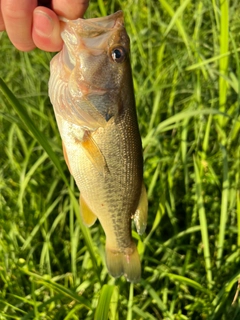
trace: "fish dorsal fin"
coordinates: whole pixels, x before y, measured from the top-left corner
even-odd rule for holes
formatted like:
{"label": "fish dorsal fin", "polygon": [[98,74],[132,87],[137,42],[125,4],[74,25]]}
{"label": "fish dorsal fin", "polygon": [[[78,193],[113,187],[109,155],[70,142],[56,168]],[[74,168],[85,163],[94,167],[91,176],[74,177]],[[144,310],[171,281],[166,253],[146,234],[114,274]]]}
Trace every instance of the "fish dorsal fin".
{"label": "fish dorsal fin", "polygon": [[100,149],[94,140],[91,133],[86,131],[84,135],[83,140],[80,142],[81,146],[84,150],[88,158],[97,170],[97,171],[103,175],[110,171],[109,170],[104,156]]}
{"label": "fish dorsal fin", "polygon": [[142,183],[142,189],[140,198],[138,206],[133,218],[138,234],[140,234],[140,235],[144,233],[147,225],[148,206],[148,204],[147,195],[145,186]]}
{"label": "fish dorsal fin", "polygon": [[86,203],[80,193],[79,204],[80,202],[80,211],[82,218],[83,221],[85,225],[89,227],[93,225],[97,219],[96,215],[95,215]]}

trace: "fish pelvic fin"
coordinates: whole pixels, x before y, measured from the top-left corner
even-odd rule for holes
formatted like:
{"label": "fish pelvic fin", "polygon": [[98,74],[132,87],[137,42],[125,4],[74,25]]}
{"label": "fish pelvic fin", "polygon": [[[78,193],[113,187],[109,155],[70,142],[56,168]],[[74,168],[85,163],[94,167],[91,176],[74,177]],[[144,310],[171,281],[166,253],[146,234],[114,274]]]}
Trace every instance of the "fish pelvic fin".
{"label": "fish pelvic fin", "polygon": [[80,195],[79,201],[80,205],[80,213],[83,221],[86,226],[89,227],[93,225],[97,219],[97,217],[89,207],[85,201],[81,194]]}
{"label": "fish pelvic fin", "polygon": [[140,234],[140,235],[144,233],[147,225],[148,207],[148,202],[146,189],[143,183],[142,185],[142,189],[140,198],[138,206],[133,217],[134,221],[138,234]]}
{"label": "fish pelvic fin", "polygon": [[67,153],[65,145],[63,141],[62,142],[62,146],[64,158],[70,173],[71,173],[72,175],[70,166]]}
{"label": "fish pelvic fin", "polygon": [[95,167],[99,173],[100,172],[103,176],[104,175],[109,172],[109,171],[106,160],[103,154],[99,148],[97,144],[93,138],[91,133],[86,131],[83,139],[80,143],[82,148],[83,148],[88,158]]}
{"label": "fish pelvic fin", "polygon": [[114,249],[110,248],[107,243],[106,246],[106,262],[108,270],[111,276],[115,277],[116,278],[122,276],[120,275],[124,275],[128,282],[137,282],[140,280],[141,276],[141,267],[140,258],[135,244],[133,243],[132,242],[132,247],[130,248],[125,249],[124,252]]}

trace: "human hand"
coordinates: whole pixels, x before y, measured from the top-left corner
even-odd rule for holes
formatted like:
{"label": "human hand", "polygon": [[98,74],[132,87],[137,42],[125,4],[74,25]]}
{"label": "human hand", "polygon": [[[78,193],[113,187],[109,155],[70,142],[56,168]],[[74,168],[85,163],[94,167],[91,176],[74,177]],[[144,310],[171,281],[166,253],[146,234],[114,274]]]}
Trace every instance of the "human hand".
{"label": "human hand", "polygon": [[57,16],[62,16],[71,20],[76,19],[83,16],[89,4],[89,0],[44,0],[40,1],[34,0],[0,0],[0,31],[6,30],[10,40],[16,48],[22,51],[29,51],[37,47],[43,50],[52,52],[61,50],[63,44],[60,35],[60,22]]}

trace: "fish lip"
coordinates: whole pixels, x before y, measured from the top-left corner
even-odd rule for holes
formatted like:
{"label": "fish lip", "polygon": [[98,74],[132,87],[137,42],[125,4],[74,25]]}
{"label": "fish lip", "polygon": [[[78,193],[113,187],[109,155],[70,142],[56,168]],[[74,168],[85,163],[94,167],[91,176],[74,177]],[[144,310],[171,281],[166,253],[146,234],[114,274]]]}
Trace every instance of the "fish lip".
{"label": "fish lip", "polygon": [[[102,33],[103,32],[102,29],[103,28],[106,30],[113,30],[111,29],[118,27],[116,26],[122,27],[124,24],[123,11],[121,10],[118,11],[110,15],[104,17],[100,17],[87,19],[82,19],[80,18],[82,22],[83,23],[90,26],[92,26],[97,29],[95,30],[101,29]],[[74,20],[76,21],[80,20],[78,19]],[[105,23],[109,23],[109,25],[107,24]],[[112,24],[110,23],[111,21],[112,23]]]}
{"label": "fish lip", "polygon": [[[82,26],[87,25],[85,26],[90,26],[97,30],[101,31],[101,33],[105,32],[107,32],[102,30],[103,27],[105,30],[110,30],[114,28],[119,25],[121,28],[124,24],[123,12],[124,11],[120,10],[118,11],[105,17],[101,17],[86,19],[80,18],[73,20],[69,20],[63,17],[58,18],[63,22],[72,25],[79,24]],[[112,26],[111,24],[105,24],[108,22],[112,22]],[[63,33],[66,31],[64,30],[61,32]]]}
{"label": "fish lip", "polygon": [[85,38],[94,38],[106,33],[116,30],[124,28],[124,17],[122,11],[117,11],[116,13],[103,17],[87,19],[79,18],[75,20],[66,20],[67,24],[64,24],[61,34],[61,36],[65,44],[69,43],[73,45],[78,45],[79,43],[78,39],[80,38],[84,39]]}

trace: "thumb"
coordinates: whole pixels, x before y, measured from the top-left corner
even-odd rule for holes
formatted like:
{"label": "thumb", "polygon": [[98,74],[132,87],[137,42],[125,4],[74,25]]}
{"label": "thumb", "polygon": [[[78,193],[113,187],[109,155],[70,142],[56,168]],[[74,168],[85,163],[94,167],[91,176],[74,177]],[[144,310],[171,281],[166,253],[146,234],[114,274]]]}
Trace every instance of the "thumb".
{"label": "thumb", "polygon": [[36,7],[33,13],[33,20],[32,37],[34,42],[36,46],[42,50],[52,52],[61,50],[62,46],[62,40],[60,34],[60,22],[56,13],[49,9],[45,7]]}

